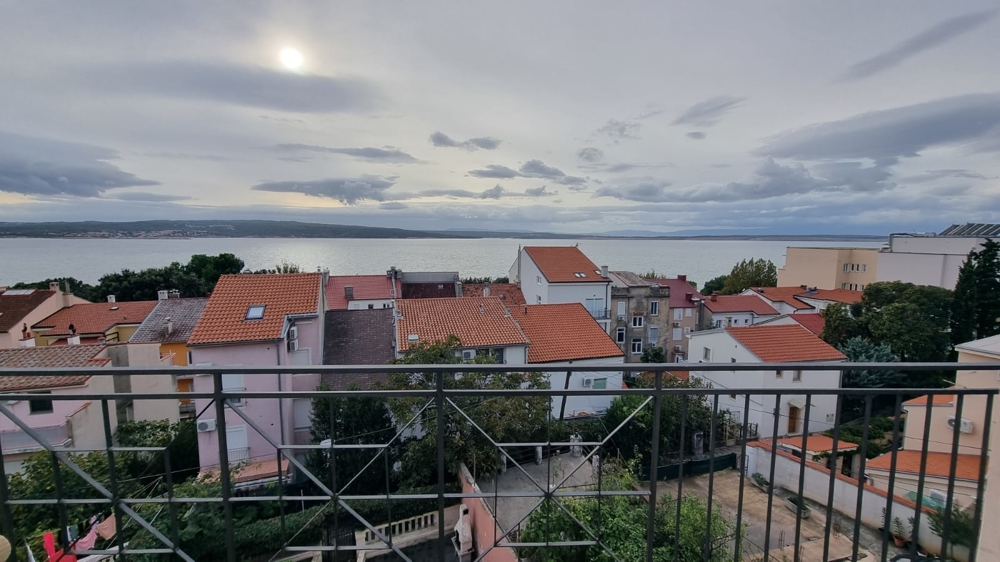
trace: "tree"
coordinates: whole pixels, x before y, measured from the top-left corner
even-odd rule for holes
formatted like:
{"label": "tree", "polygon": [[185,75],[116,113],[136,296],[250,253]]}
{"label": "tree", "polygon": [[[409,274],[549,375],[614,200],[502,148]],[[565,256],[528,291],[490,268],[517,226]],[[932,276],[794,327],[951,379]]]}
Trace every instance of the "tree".
{"label": "tree", "polygon": [[666,276],[655,271],[655,269],[650,269],[648,272],[642,273],[638,275],[640,278],[649,280],[652,279],[657,279],[666,277]]}
{"label": "tree", "polygon": [[927,316],[924,310],[917,305],[909,302],[901,302],[888,305],[872,316],[868,326],[873,341],[887,345],[900,356],[901,361],[946,361],[950,350],[950,339],[948,334],[940,324]]}
{"label": "tree", "polygon": [[723,287],[722,294],[738,294],[751,287],[772,287],[777,285],[777,268],[773,262],[762,258],[756,259],[743,260],[735,266],[727,277]]}
{"label": "tree", "polygon": [[[884,344],[876,344],[857,335],[837,347],[847,358],[849,362],[882,363],[896,362],[900,359],[894,354],[889,346]],[[842,382],[842,388],[892,388],[905,387],[905,376],[899,371],[846,370]],[[844,422],[863,416],[864,411],[864,396],[844,396],[842,420]],[[895,397],[889,396],[875,396],[873,406],[875,411],[894,403]]]}
{"label": "tree", "polygon": [[727,281],[728,275],[721,275],[711,279],[705,283],[701,292],[705,295],[710,295],[716,292],[722,292]]}
{"label": "tree", "polygon": [[976,545],[979,535],[979,529],[976,524],[974,508],[964,509],[954,505],[951,511],[947,513],[944,509],[932,511],[928,515],[928,522],[933,533],[939,536],[943,536],[946,519],[950,518],[949,537],[950,555],[954,555],[954,547],[959,546],[971,548]]}
{"label": "tree", "polygon": [[281,264],[277,264],[274,269],[261,269],[250,272],[256,274],[278,274],[301,273],[301,268],[298,264],[292,263],[282,260]]}
{"label": "tree", "polygon": [[64,290],[68,282],[69,289],[72,294],[85,300],[93,301],[97,298],[95,292],[96,288],[92,285],[83,282],[72,277],[59,277],[46,279],[42,281],[29,283],[23,282],[12,285],[9,289],[33,289],[48,290],[50,287],[50,283],[55,282],[59,284],[60,290]]}
{"label": "tree", "polygon": [[641,358],[641,362],[646,363],[662,363],[666,362],[666,356],[663,347],[650,346],[644,349]]}
{"label": "tree", "polygon": [[221,275],[228,274],[237,274],[242,272],[245,266],[244,262],[232,253],[222,253],[216,256],[212,256],[201,254],[193,255],[185,268],[187,272],[193,274],[202,281],[205,286],[210,287],[214,287]]}
{"label": "tree", "polygon": [[121,423],[116,427],[115,440],[118,445],[124,447],[167,447],[165,452],[146,451],[121,455],[120,462],[123,469],[133,478],[140,478],[144,483],[154,480],[162,475],[166,467],[164,455],[169,453],[171,470],[177,483],[198,474],[200,468],[196,424],[194,419],[187,419],[172,424],[168,421],[133,421]]}
{"label": "tree", "polygon": [[851,314],[849,306],[843,303],[832,303],[820,313],[824,320],[824,327],[820,337],[832,346],[839,346],[848,339],[855,337],[859,337],[861,327],[858,322]]}
{"label": "tree", "polygon": [[1000,243],[988,238],[980,251],[972,250],[960,270],[954,293],[951,318],[952,343],[956,345],[962,343],[991,336],[1000,333]]}

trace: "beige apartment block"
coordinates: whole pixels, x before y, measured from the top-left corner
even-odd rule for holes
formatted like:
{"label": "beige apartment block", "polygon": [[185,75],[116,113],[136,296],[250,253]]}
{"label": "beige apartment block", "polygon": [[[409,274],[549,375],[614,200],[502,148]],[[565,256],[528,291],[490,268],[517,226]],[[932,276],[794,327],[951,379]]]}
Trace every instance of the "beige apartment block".
{"label": "beige apartment block", "polygon": [[876,267],[878,263],[878,248],[823,247],[787,247],[786,252],[786,259],[784,267],[778,269],[778,287],[801,286],[814,287],[820,289],[836,289],[863,290],[868,284],[876,281]]}

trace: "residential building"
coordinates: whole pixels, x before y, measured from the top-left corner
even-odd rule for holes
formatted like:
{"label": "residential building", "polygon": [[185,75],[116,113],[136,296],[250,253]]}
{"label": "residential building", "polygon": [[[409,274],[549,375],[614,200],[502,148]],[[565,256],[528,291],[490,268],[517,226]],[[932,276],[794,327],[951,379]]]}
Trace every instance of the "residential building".
{"label": "residential building", "polygon": [[[390,309],[376,309],[369,310],[328,310],[325,315],[325,327],[323,361],[323,365],[379,365],[391,363],[394,358],[394,311]],[[388,379],[384,373],[323,374],[321,381],[333,390],[347,390],[352,384],[361,389],[369,389],[373,383],[385,383]],[[309,420],[296,420],[297,426]]]}
{"label": "residential building", "polygon": [[780,313],[766,302],[752,295],[719,295],[713,294],[705,299],[704,305],[707,311],[708,317],[707,324],[715,328],[721,328],[733,326],[749,326],[771,318],[777,317]]}
{"label": "residential building", "polygon": [[494,296],[498,297],[508,306],[525,305],[526,301],[523,294],[518,286],[513,283],[485,283],[462,283],[462,297],[473,297]]}
{"label": "residential building", "polygon": [[668,312],[670,327],[665,339],[668,362],[682,362],[687,360],[688,354],[689,335],[693,332],[703,328],[702,321],[709,318],[705,305],[705,297],[691,286],[685,275],[679,275],[675,278],[661,278],[650,281],[669,291]]}
{"label": "residential building", "polygon": [[405,299],[432,298],[457,297],[462,295],[461,285],[458,272],[403,272],[392,268],[390,272],[395,271],[397,275],[401,275],[401,297]]}
{"label": "residential building", "polygon": [[849,305],[861,301],[864,292],[858,290],[840,289],[820,289],[804,286],[796,287],[754,287],[746,290],[741,294],[756,296],[764,300],[775,309],[784,314],[817,314],[833,303],[840,303]]}
{"label": "residential building", "polygon": [[[829,468],[834,468],[837,473],[843,473],[844,453],[852,452],[858,449],[859,445],[841,440],[837,444],[838,455],[832,454],[834,450],[833,439],[827,435],[819,434],[812,434],[806,437],[805,450],[807,460],[822,464]],[[790,437],[778,440],[778,450],[788,452],[796,457],[801,457],[803,445],[802,436]],[[834,458],[837,464],[832,467]]]}
{"label": "residential building", "polygon": [[0,349],[18,347],[22,345],[30,346],[34,344],[30,327],[62,308],[89,302],[59,289],[58,283],[52,282],[48,290],[32,289],[12,289],[0,288]]}
{"label": "residential building", "polygon": [[[96,449],[106,448],[103,414],[100,401],[86,400],[8,400],[3,403],[15,416],[46,439],[49,445]],[[125,345],[112,346],[95,344],[0,349],[0,368],[33,368],[104,369],[119,366],[161,366],[157,346],[138,346],[132,350]],[[57,376],[0,376],[0,392],[62,395],[106,393],[112,396],[117,392],[171,392],[173,379],[169,376],[137,376],[133,378],[128,375],[98,376],[74,374]],[[45,448],[5,416],[0,416],[0,438],[5,470],[8,474],[19,471],[24,459]],[[124,420],[157,420],[178,421],[176,402],[148,400],[131,403],[119,400],[116,405],[126,416],[110,415],[108,422],[112,429]],[[138,361],[144,355],[148,361]]]}
{"label": "residential building", "polygon": [[821,314],[798,314],[784,315],[761,321],[758,325],[792,325],[797,324],[801,325],[814,334],[821,337],[825,324],[825,320]]}
{"label": "residential building", "polygon": [[326,297],[328,310],[348,310],[392,308],[394,302],[402,293],[402,272],[393,268],[383,275],[330,276],[326,289]]}
{"label": "residential building", "polygon": [[803,285],[820,289],[844,289],[863,290],[865,286],[876,281],[879,250],[875,248],[845,247],[787,247],[785,265],[778,270],[777,285],[782,287]]}
{"label": "residential building", "polygon": [[578,302],[584,305],[594,318],[610,333],[610,321],[611,281],[607,266],[598,267],[576,246],[558,246],[554,247],[526,246],[519,249],[518,256],[509,271],[509,279],[519,286],[528,304],[552,304]]}
{"label": "residential building", "polygon": [[970,251],[979,249],[986,239],[1000,237],[1000,224],[970,224],[954,225],[937,234],[914,234],[898,233],[890,234],[888,243],[883,246],[878,256],[876,281],[901,281],[922,285],[932,285],[954,290],[959,270],[964,263]]}
{"label": "residential building", "polygon": [[596,391],[591,395],[561,397],[553,400],[553,416],[558,419],[603,413],[610,405],[614,395],[599,394],[599,390],[618,388],[622,386],[622,366],[625,354],[583,306],[580,302],[514,307],[510,309],[513,317],[526,335],[529,342],[527,364],[567,363],[584,366],[607,366],[610,370],[593,372],[569,372],[557,370],[547,373],[551,387],[558,388]]}
{"label": "residential building", "polygon": [[31,326],[34,336],[36,345],[64,345],[68,343],[87,344],[127,342],[158,303],[158,301],[115,302],[114,296],[109,296],[107,303],[95,303],[75,304],[61,309]]}
{"label": "residential building", "polygon": [[396,355],[401,357],[408,348],[418,342],[433,342],[444,341],[451,335],[457,336],[461,342],[463,360],[471,360],[481,354],[489,354],[500,364],[526,364],[528,340],[524,332],[513,319],[510,311],[498,297],[468,297],[462,298],[406,299],[398,300],[394,331]]}
{"label": "residential building", "polygon": [[[894,486],[896,494],[915,502],[920,479],[924,479],[924,497],[921,505],[940,509],[946,507],[951,471],[952,454],[940,452],[928,452],[925,468],[921,471],[922,450],[904,450],[896,451],[895,479]],[[955,464],[953,502],[963,508],[973,506],[978,495],[978,483],[981,465],[985,458],[980,455],[959,454]],[[878,489],[888,490],[892,464],[892,453],[885,453],[866,462],[866,473],[869,483]]]}
{"label": "residential building", "polygon": [[680,322],[671,322],[670,318],[669,303],[670,289],[641,278],[634,273],[625,271],[615,271],[610,273],[612,281],[611,295],[612,323],[612,333],[616,343],[625,354],[625,362],[640,362],[645,347],[662,347],[665,353],[669,353],[668,344],[672,325],[676,324],[680,329]]}
{"label": "residential building", "polygon": [[[329,278],[322,273],[222,275],[188,341],[193,366],[208,366],[320,365],[322,361],[324,342],[325,285]],[[278,476],[277,450],[231,408],[235,407],[254,421],[275,443],[294,444],[296,419],[307,418],[311,412],[311,400],[284,398],[277,401],[248,399],[235,401],[225,413],[229,463],[252,462],[256,481],[266,481]],[[319,374],[255,375],[227,374],[222,377],[223,391],[295,391],[314,390],[319,384]],[[206,411],[199,419],[198,444],[202,470],[219,467],[219,456],[216,414],[209,406],[209,400],[195,400],[196,412]],[[195,376],[194,392],[214,392],[213,377]]]}
{"label": "residential building", "polygon": [[[807,391],[822,391],[840,388],[841,374],[836,370],[808,371],[783,371],[766,368],[768,363],[793,362],[843,361],[847,358],[840,352],[800,325],[751,325],[696,332],[690,336],[692,356],[703,362],[761,363],[761,371],[699,371],[693,364],[689,377],[700,379],[718,389],[781,389],[780,403],[775,404],[775,396],[751,395],[748,422],[758,429],[758,434],[765,437],[774,435],[775,421],[774,412],[778,412],[777,437],[801,434],[805,428],[804,417]],[[828,395],[812,395],[808,430],[810,434],[824,431],[834,426],[837,397]],[[742,420],[744,415],[745,395],[720,395],[719,408],[733,413],[735,419]]]}

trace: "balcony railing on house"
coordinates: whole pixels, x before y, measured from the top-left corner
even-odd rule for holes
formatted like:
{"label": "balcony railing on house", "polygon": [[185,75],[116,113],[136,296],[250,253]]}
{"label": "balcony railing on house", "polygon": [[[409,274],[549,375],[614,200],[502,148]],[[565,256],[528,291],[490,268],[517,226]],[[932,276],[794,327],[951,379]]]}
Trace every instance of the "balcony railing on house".
{"label": "balcony railing on house", "polygon": [[[224,526],[224,560],[317,552],[385,552],[399,560],[415,559],[392,535],[432,529],[433,560],[455,558],[452,527],[446,523],[446,509],[460,501],[476,516],[474,560],[493,560],[492,552],[509,560],[548,549],[580,549],[580,558],[603,551],[613,560],[633,560],[599,517],[582,521],[564,504],[571,501],[603,503],[625,499],[641,511],[645,526],[644,559],[763,560],[884,560],[903,553],[944,552],[961,561],[976,560],[978,533],[984,513],[1000,509],[983,498],[996,389],[946,388],[915,389],[689,388],[669,381],[671,364],[628,364],[628,372],[654,373],[651,379],[628,388],[453,388],[448,382],[470,368],[466,365],[191,367],[186,370],[213,378],[213,391],[185,393],[187,399],[207,401],[198,418],[215,418],[212,446],[221,466],[260,456],[255,450],[228,448],[227,425],[237,425],[269,442],[269,462],[277,461],[277,485],[257,495],[236,494],[229,471],[218,471],[218,495],[187,497],[174,493],[167,446],[143,449],[163,452],[166,492],[125,494],[115,457],[135,449],[110,444],[95,450],[107,458],[107,473],[91,473],[75,454],[95,451],[64,446],[11,410],[7,400],[88,400],[102,404],[104,436],[113,436],[110,412],[117,400],[178,400],[176,393],[0,394],[0,414],[50,454],[55,478],[55,495],[24,497],[9,487],[7,468],[0,461],[0,529],[13,545],[38,540],[14,516],[27,507],[51,509],[65,530],[69,511],[92,503],[94,512],[112,511],[121,530],[126,520],[135,534],[120,533],[102,550],[80,550],[78,555],[162,555],[163,559],[194,560],[180,530],[194,505],[219,505]],[[281,438],[259,421],[259,414],[287,399],[406,399],[418,405],[414,416],[376,439],[354,444],[336,440],[305,444],[293,427]],[[628,397],[628,416],[589,439],[562,439],[552,432],[555,421],[547,414],[538,440],[508,443],[488,434],[475,419],[500,399],[583,397],[600,395]],[[339,376],[390,372],[423,373],[432,383],[408,390],[308,391],[238,391],[223,387],[223,374],[268,377],[281,373]],[[953,381],[954,370],[1000,371],[1000,364],[700,363],[691,371],[742,372],[879,370],[944,372]],[[506,471],[473,476],[493,485],[484,493],[459,470],[460,492],[447,474],[456,470],[445,459],[457,419],[494,448]],[[424,439],[436,456],[432,490],[391,491],[389,451],[404,439]],[[273,552],[241,552],[235,510],[258,504],[277,505],[280,546]],[[628,464],[649,480],[629,489],[608,488],[602,476],[613,459],[630,455],[615,443],[629,431],[635,443],[649,443],[648,462]],[[663,498],[701,496],[707,530],[721,517],[729,534],[719,537],[704,533],[705,543],[681,557],[684,504]],[[179,368],[109,369],[0,369],[0,376],[131,375],[177,374]],[[475,370],[490,373],[605,373],[609,366],[543,365],[476,365]],[[929,407],[918,428],[904,427],[904,401],[920,394],[932,404],[947,403],[950,410]],[[548,514],[580,526],[570,531],[527,533],[533,518]],[[363,468],[337,469],[341,453],[368,450],[373,457]],[[380,492],[357,493],[349,486],[369,471],[386,481]],[[434,518],[399,513],[406,502],[437,504]],[[324,518],[323,538],[302,541],[299,534],[321,514]],[[92,489],[89,494],[62,489],[69,471]],[[326,451],[328,468],[318,472],[306,457],[313,450]],[[25,438],[0,432],[1,456]],[[849,433],[841,418],[849,402],[856,409],[857,421]],[[364,517],[360,506],[382,503],[377,516]],[[875,417],[888,419],[892,430],[876,429]],[[829,434],[813,441],[816,427],[831,427]],[[887,451],[876,460],[868,455],[877,445]],[[306,485],[293,491],[289,472]],[[820,416],[821,405],[833,405],[834,413]],[[338,430],[331,414],[331,436]]]}
{"label": "balcony railing on house", "polygon": [[595,308],[589,308],[588,310],[593,317],[598,320],[605,320],[610,318],[610,309],[604,308],[605,309]]}

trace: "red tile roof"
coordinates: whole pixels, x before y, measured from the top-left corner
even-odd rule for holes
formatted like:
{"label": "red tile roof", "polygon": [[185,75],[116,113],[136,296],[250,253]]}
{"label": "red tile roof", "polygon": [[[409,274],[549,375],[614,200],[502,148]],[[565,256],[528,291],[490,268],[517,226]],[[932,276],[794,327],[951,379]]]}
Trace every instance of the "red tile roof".
{"label": "red tile roof", "polygon": [[[105,345],[74,345],[72,346],[49,346],[28,348],[0,349],[0,367],[9,368],[79,368],[102,367],[110,362],[109,358],[94,358],[105,349]],[[8,376],[0,377],[0,391],[20,391],[34,389],[66,387],[84,385],[90,377],[85,375],[37,376]]]}
{"label": "red tile roof", "polygon": [[[951,473],[951,463],[952,457],[950,453],[934,452],[928,452],[925,475],[931,476],[949,478]],[[969,455],[959,454],[955,474],[956,479],[978,481],[980,467],[983,460],[979,455]],[[897,452],[896,471],[901,472],[920,474],[922,450],[901,450]],[[867,462],[866,467],[870,469],[890,471],[892,459],[892,452],[881,455]]]}
{"label": "red tile roof", "polygon": [[60,310],[33,325],[33,328],[46,329],[44,335],[49,336],[70,335],[69,324],[73,325],[77,334],[103,334],[116,325],[138,325],[142,323],[156,306],[159,301],[133,301],[127,302],[75,304]]}
{"label": "red tile roof", "polygon": [[811,290],[805,289],[800,286],[795,287],[756,287],[751,289],[756,293],[773,302],[784,302],[799,310],[805,310],[815,308],[799,298],[805,298],[850,304],[861,301],[863,292],[843,289],[819,289]]}
{"label": "red tile roof", "polygon": [[576,360],[621,357],[624,353],[581,303],[577,303],[559,304],[528,305],[509,308],[529,340],[528,363],[541,363]]}
{"label": "red tile roof", "polygon": [[817,335],[821,335],[825,325],[825,321],[821,314],[794,314],[788,316],[795,320],[805,328]]}
{"label": "red tile roof", "polygon": [[[805,450],[816,453],[833,451],[833,439],[825,435],[811,435],[807,437]],[[801,450],[802,446],[802,437],[788,437],[790,438],[779,439],[777,443],[792,447]],[[838,450],[843,451],[854,450],[858,448],[857,444],[846,442],[840,439],[837,446]]]}
{"label": "red tile roof", "polygon": [[689,308],[697,306],[692,300],[688,299],[687,294],[691,292],[691,299],[704,299],[704,296],[688,283],[686,279],[676,278],[662,278],[658,279],[652,279],[648,281],[660,286],[669,288],[670,293],[669,302],[669,308]]}
{"label": "red tile roof", "polygon": [[[392,280],[387,275],[356,275],[352,276],[331,276],[326,287],[327,310],[347,310],[349,300],[375,300],[390,299],[394,297],[392,289],[393,285]],[[396,278],[395,283],[395,298],[401,297],[401,279]],[[353,299],[347,299],[345,291],[346,286],[353,287]]]}
{"label": "red tile roof", "polygon": [[[549,282],[556,283],[583,282],[605,282],[610,283],[610,279],[601,277],[600,270],[577,246],[557,246],[553,247],[533,246],[526,246],[524,250]],[[582,278],[576,274],[583,274]]]}
{"label": "red tile roof", "polygon": [[765,363],[780,362],[838,360],[847,359],[842,353],[800,325],[769,325],[765,324],[742,327],[727,327],[726,332]]}
{"label": "red tile roof", "polygon": [[[954,402],[955,396],[953,395],[933,395],[932,404],[936,406],[939,405],[950,405]],[[917,405],[926,406],[928,402],[928,396],[924,395],[910,400],[904,401],[902,405]]]}
{"label": "red tile roof", "polygon": [[[295,274],[242,274],[224,275],[219,279],[203,313],[188,341],[190,345],[280,340],[287,315],[304,314],[319,314],[319,301],[321,286],[321,273],[299,273]],[[258,320],[247,320],[246,315],[250,306],[265,306],[263,318]]]}
{"label": "red tile roof", "polygon": [[19,333],[23,319],[49,298],[57,293],[53,290],[35,290],[27,295],[9,294],[9,292],[0,293],[0,333],[15,331]]}
{"label": "red tile roof", "polygon": [[818,289],[803,292],[797,296],[801,297],[842,303],[847,304],[853,304],[861,301],[863,295],[862,291],[839,289]]}
{"label": "red tile roof", "polygon": [[713,313],[731,313],[752,312],[759,315],[777,315],[780,313],[761,299],[751,295],[721,295],[713,297],[709,297],[705,302],[706,307]]}
{"label": "red tile roof", "polygon": [[[497,296],[508,306],[522,305],[527,304],[521,290],[516,284],[508,283],[494,283],[490,285],[490,296]],[[484,284],[462,284],[462,296],[467,297],[479,297],[483,296]]]}
{"label": "red tile roof", "polygon": [[527,337],[511,316],[500,298],[492,297],[479,297],[414,299],[397,300],[396,310],[402,317],[397,319],[397,343],[399,351],[405,351],[410,346],[409,335],[416,334],[419,341],[429,342],[444,341],[450,335],[455,335],[461,340],[463,348],[523,345],[528,343]]}

